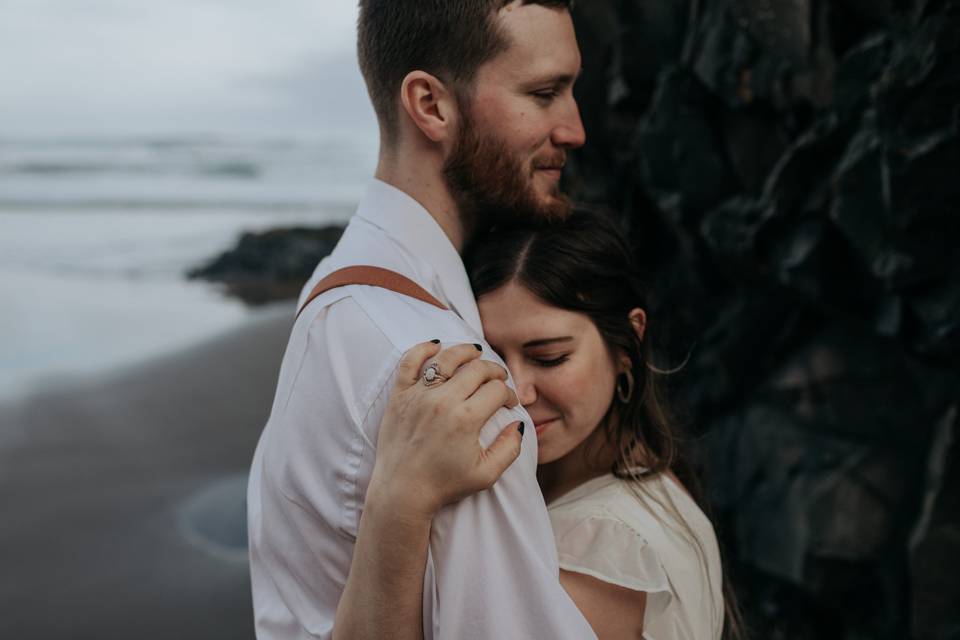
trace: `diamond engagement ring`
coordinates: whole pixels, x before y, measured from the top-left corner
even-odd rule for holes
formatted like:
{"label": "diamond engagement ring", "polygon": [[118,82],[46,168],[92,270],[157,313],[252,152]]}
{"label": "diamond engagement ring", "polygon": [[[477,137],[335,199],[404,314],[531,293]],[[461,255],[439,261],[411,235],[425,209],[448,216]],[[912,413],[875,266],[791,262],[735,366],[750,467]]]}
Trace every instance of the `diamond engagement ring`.
{"label": "diamond engagement ring", "polygon": [[440,384],[448,379],[448,376],[444,375],[440,370],[439,364],[434,361],[429,364],[423,371],[422,378],[424,385],[428,387]]}

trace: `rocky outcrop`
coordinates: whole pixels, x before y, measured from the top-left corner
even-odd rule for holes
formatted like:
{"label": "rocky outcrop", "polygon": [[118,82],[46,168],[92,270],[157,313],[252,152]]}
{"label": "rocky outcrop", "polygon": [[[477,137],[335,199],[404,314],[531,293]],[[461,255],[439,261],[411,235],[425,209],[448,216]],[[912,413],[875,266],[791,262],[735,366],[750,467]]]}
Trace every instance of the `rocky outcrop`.
{"label": "rocky outcrop", "polygon": [[229,293],[252,305],[258,305],[277,300],[296,298],[301,288],[313,272],[319,261],[333,250],[343,231],[343,227],[332,226],[321,228],[280,228],[258,233],[244,233],[235,247],[227,251],[206,264],[190,271],[187,276],[222,283]]}
{"label": "rocky outcrop", "polygon": [[960,386],[960,4],[955,2],[827,0],[594,1],[577,4],[575,15],[586,70],[577,88],[589,142],[573,159],[568,182],[581,199],[607,204],[628,223],[653,288],[651,335],[659,338],[668,361],[693,355],[677,381],[700,445],[705,481],[756,638],[960,638],[960,570],[956,432]]}

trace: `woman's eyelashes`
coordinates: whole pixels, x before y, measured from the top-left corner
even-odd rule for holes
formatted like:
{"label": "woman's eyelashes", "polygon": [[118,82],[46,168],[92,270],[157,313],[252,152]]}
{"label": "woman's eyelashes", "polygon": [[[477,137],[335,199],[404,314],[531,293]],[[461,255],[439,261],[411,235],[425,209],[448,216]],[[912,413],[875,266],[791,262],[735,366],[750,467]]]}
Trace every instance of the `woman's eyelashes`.
{"label": "woman's eyelashes", "polygon": [[535,363],[539,366],[546,367],[554,367],[566,362],[569,358],[569,354],[565,354],[555,357],[543,357],[527,356]]}

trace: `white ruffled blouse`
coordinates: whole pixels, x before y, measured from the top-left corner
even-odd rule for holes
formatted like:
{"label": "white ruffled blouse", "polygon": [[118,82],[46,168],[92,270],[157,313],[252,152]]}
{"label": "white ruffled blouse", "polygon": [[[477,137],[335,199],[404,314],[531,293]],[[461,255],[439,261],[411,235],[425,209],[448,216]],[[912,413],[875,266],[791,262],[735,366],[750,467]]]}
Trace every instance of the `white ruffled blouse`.
{"label": "white ruffled blouse", "polygon": [[[724,614],[720,554],[712,525],[690,496],[669,476],[661,474],[644,480],[638,495],[633,482],[606,475],[590,480],[558,498],[548,505],[562,569],[587,575],[612,584],[647,593],[643,638],[647,640],[718,640],[722,634]],[[677,519],[677,512],[689,527],[689,532]]]}

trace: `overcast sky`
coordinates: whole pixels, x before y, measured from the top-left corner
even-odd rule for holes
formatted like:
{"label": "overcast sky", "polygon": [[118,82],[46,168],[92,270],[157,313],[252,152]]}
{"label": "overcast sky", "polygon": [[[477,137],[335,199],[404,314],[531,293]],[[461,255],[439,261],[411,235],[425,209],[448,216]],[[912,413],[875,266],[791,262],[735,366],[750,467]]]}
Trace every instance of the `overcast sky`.
{"label": "overcast sky", "polygon": [[130,133],[232,131],[265,132],[282,131],[357,130],[375,133],[375,122],[355,60],[356,0],[0,0],[0,136],[52,133]]}

